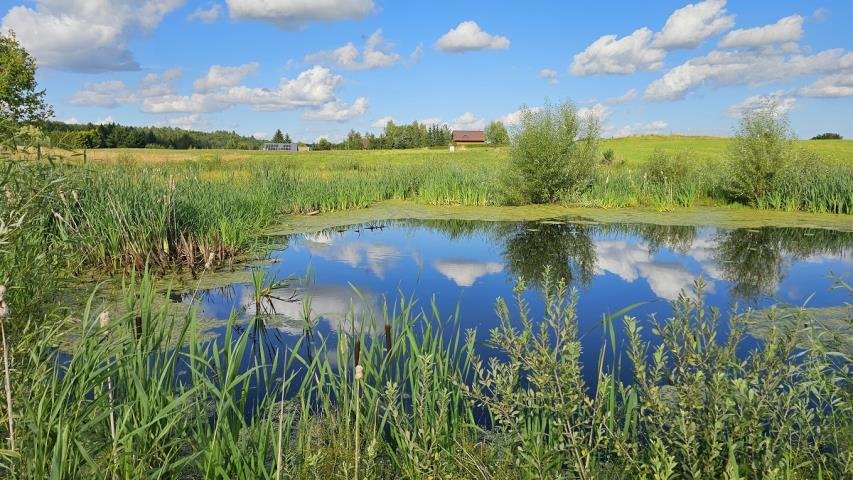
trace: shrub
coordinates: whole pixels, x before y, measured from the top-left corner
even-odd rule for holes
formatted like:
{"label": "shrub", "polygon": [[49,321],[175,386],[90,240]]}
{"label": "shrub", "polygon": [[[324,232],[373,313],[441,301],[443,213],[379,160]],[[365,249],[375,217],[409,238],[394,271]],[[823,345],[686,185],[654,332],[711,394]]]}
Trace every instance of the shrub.
{"label": "shrub", "polygon": [[826,132],[828,133],[823,133],[815,136],[810,139],[812,140],[840,140],[844,138],[839,134],[837,133]]}
{"label": "shrub", "polygon": [[643,171],[644,175],[648,181],[658,185],[663,185],[677,183],[683,181],[688,173],[689,161],[689,155],[685,152],[679,152],[674,155],[664,151],[656,149],[643,166]]}
{"label": "shrub", "polygon": [[788,164],[791,156],[793,135],[786,116],[770,110],[761,110],[746,113],[741,120],[729,153],[729,170],[730,180],[728,188],[733,198],[745,201],[753,205],[758,205],[772,187],[775,178]]}
{"label": "shrub", "polygon": [[615,153],[613,149],[608,149],[603,152],[602,160],[603,158],[603,163],[608,164],[612,164],[614,159],[615,159]]}
{"label": "shrub", "polygon": [[593,177],[597,158],[600,126],[594,117],[581,118],[572,102],[566,102],[556,106],[547,103],[541,110],[534,110],[527,108],[522,109],[521,121],[512,137],[509,168],[504,177],[504,189],[509,203],[550,203],[562,200],[586,188]]}

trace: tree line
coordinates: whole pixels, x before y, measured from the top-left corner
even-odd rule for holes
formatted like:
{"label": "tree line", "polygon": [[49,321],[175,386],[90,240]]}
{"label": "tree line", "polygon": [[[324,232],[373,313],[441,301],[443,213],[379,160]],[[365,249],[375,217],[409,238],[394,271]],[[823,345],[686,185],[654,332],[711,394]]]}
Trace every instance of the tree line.
{"label": "tree line", "polygon": [[100,124],[72,124],[56,121],[45,121],[42,130],[52,145],[73,148],[157,148],[180,149],[260,149],[265,140],[260,140],[231,131],[222,131],[206,132],[187,130],[174,127],[147,127],[127,126],[114,123]]}
{"label": "tree line", "polygon": [[[345,139],[339,143],[333,143],[323,137],[311,147],[316,150],[408,149],[417,148],[442,147],[449,146],[452,140],[452,131],[447,124],[435,124],[429,125],[415,121],[409,124],[396,125],[393,121],[387,121],[383,131],[379,135],[367,132],[363,134],[355,130],[350,130]],[[485,129],[486,142],[493,145],[505,145],[509,143],[509,135],[503,124],[499,121],[493,121]]]}

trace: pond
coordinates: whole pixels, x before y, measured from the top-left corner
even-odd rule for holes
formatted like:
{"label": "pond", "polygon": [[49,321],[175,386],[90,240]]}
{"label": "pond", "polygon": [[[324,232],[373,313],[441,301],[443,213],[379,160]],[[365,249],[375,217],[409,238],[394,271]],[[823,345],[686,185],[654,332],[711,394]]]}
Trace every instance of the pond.
{"label": "pond", "polygon": [[[503,222],[432,220],[376,222],[288,236],[285,247],[273,252],[264,267],[268,282],[282,282],[259,304],[255,303],[252,284],[240,284],[183,295],[179,301],[196,304],[201,316],[213,321],[212,334],[222,338],[230,315],[237,315],[236,330],[260,326],[264,331],[258,346],[271,353],[293,346],[304,334],[303,310],[307,298],[316,321],[311,341],[335,343],[337,330],[349,331],[373,313],[379,317],[402,297],[416,302],[417,308],[430,312],[433,302],[444,320],[457,315],[461,329],[477,329],[478,339],[488,339],[488,330],[499,323],[493,308],[497,297],[511,299],[518,278],[528,279],[524,294],[536,319],[544,306],[538,288],[545,271],[566,279],[578,294],[578,330],[582,338],[584,375],[591,384],[603,338],[602,317],[639,302],[629,313],[646,323],[652,314],[663,320],[672,312],[670,303],[702,277],[705,282],[706,303],[724,311],[723,330],[728,309],[763,309],[773,305],[807,306],[815,312],[834,312],[837,328],[851,339],[849,310],[836,308],[851,300],[849,292],[833,286],[839,277],[848,280],[853,272],[853,233],[825,229],[785,228],[725,229],[709,227],[598,223],[578,218],[560,218],[531,222]],[[759,324],[744,344],[745,350],[759,345],[762,329]],[[479,344],[484,357],[490,354],[485,344]]]}

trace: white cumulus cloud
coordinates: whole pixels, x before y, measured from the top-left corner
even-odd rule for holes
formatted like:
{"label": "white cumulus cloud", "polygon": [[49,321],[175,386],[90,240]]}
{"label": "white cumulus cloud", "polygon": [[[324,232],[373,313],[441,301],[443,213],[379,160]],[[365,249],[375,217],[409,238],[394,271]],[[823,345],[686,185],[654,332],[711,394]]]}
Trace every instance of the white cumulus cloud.
{"label": "white cumulus cloud", "polygon": [[853,72],[849,73],[842,73],[830,75],[820,78],[814,82],[799,89],[797,92],[800,96],[813,97],[838,97],[853,96]]}
{"label": "white cumulus cloud", "polygon": [[460,23],[457,27],[453,28],[439,38],[435,45],[437,49],[448,52],[462,52],[489,49],[508,49],[511,43],[507,37],[490,34],[482,30],[480,26],[474,21],[469,20]]}
{"label": "white cumulus cloud", "polygon": [[302,72],[294,79],[282,78],[276,88],[258,88],[241,85],[221,88],[206,92],[197,92],[190,95],[167,95],[162,97],[145,99],[143,103],[143,111],[151,113],[199,113],[222,110],[235,105],[247,105],[258,111],[272,111],[289,110],[307,107],[319,107],[337,100],[336,92],[343,82],[342,76],[333,74],[327,67],[315,66],[310,69]]}
{"label": "white cumulus cloud", "polygon": [[485,126],[484,119],[476,117],[472,112],[465,112],[451,122],[450,130],[482,130]]}
{"label": "white cumulus cloud", "polygon": [[226,0],[231,17],[235,19],[268,21],[286,29],[298,28],[312,21],[324,21],[329,22],[350,19],[360,19],[374,12],[375,6],[373,0]]}
{"label": "white cumulus cloud", "polygon": [[601,37],[588,46],[584,51],[575,55],[570,70],[572,74],[581,76],[599,74],[630,74],[640,70],[654,70],[662,67],[665,56],[665,50],[651,47],[649,43],[654,33],[646,27],[635,30],[632,34],[620,39],[615,35],[606,35]]}
{"label": "white cumulus cloud", "polygon": [[390,66],[398,62],[402,57],[393,51],[394,45],[384,40],[382,34],[382,30],[378,29],[368,38],[361,53],[352,42],[331,51],[321,51],[306,55],[305,61],[311,63],[323,63],[347,70],[362,70],[382,68]]}
{"label": "white cumulus cloud", "polygon": [[135,94],[135,98],[140,99],[162,96],[175,93],[175,89],[172,81],[178,78],[182,75],[182,70],[177,67],[166,70],[162,73],[150,73],[146,75],[140,83]]}
{"label": "white cumulus cloud", "polygon": [[636,98],[637,96],[637,92],[635,88],[631,88],[624,94],[618,97],[610,98],[603,103],[610,105],[616,105],[628,102]]}
{"label": "white cumulus cloud", "polygon": [[37,0],[33,8],[22,5],[12,7],[2,19],[2,31],[14,30],[20,42],[37,60],[40,65],[63,70],[87,72],[97,72],[123,70],[138,70],[139,66],[128,46],[129,39],[137,34],[150,32],[157,26],[165,15],[183,4],[184,0]]}
{"label": "white cumulus cloud", "polygon": [[217,20],[221,13],[221,4],[214,4],[207,8],[199,7],[187,16],[187,19],[191,21],[200,21],[204,23],[211,23]]}
{"label": "white cumulus cloud", "polygon": [[362,115],[368,110],[368,103],[367,99],[363,97],[358,97],[351,106],[339,101],[335,101],[324,104],[318,110],[310,110],[303,113],[302,118],[306,120],[325,121],[333,121],[342,122]]}
{"label": "white cumulus cloud", "polygon": [[803,26],[804,18],[799,15],[792,15],[779,20],[774,24],[759,27],[735,30],[728,33],[721,41],[719,46],[723,48],[744,47],[753,47],[765,45],[786,43],[799,40],[803,34]]}
{"label": "white cumulus cloud", "polygon": [[702,2],[687,5],[674,11],[667,20],[662,30],[656,34],[651,46],[668,50],[675,49],[689,49],[696,48],[706,39],[729,29],[734,25],[734,17],[726,14],[726,0],[707,0]]}
{"label": "white cumulus cloud", "polygon": [[690,49],[698,47],[705,39],[730,29],[734,23],[733,16],[726,15],[725,0],[706,0],[677,9],[670,15],[661,31],[655,34],[649,27],[638,28],[629,35],[621,38],[612,34],[601,36],[583,51],[575,55],[569,69],[572,74],[580,76],[602,74],[631,74],[639,71],[660,69],[668,51],[675,49]]}
{"label": "white cumulus cloud", "polygon": [[225,87],[232,87],[238,85],[247,76],[256,73],[259,68],[259,64],[255,62],[250,63],[237,66],[228,66],[212,65],[204,76],[196,80],[193,85],[197,91],[202,92],[213,90]]}
{"label": "white cumulus cloud", "polygon": [[743,51],[713,51],[704,56],[693,58],[670,70],[646,88],[644,97],[649,100],[673,100],[682,98],[689,92],[703,85],[714,87],[729,85],[758,85],[774,81],[786,80],[802,75],[837,73],[853,68],[853,54],[842,49],[826,50],[812,55],[788,54],[784,50],[770,47],[760,49]]}
{"label": "white cumulus cloud", "polygon": [[539,71],[539,77],[548,80],[550,84],[555,84],[559,83],[558,76],[558,72],[552,69],[544,68]]}
{"label": "white cumulus cloud", "polygon": [[85,83],[82,89],[71,96],[69,102],[74,105],[112,108],[122,104],[129,103],[134,100],[133,94],[123,81],[117,80],[110,80],[106,81],[90,83]]}

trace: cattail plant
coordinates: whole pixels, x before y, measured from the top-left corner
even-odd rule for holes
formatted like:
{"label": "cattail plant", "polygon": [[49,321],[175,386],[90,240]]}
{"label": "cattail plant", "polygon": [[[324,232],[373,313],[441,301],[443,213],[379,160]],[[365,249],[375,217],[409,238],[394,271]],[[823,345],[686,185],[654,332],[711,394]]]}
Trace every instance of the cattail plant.
{"label": "cattail plant", "polygon": [[358,480],[359,476],[360,452],[360,437],[359,433],[360,423],[360,384],[363,378],[363,368],[359,363],[355,367],[354,381],[355,413],[355,429],[354,433],[355,441],[355,465],[354,476],[355,480]]}
{"label": "cattail plant", "polygon": [[[115,443],[116,437],[115,414],[113,408],[114,401],[113,400],[112,376],[107,376],[106,384],[110,413],[109,418],[111,438]],[[103,335],[105,339],[109,339],[109,332],[108,330],[110,322],[110,316],[109,311],[105,310],[98,317],[98,322],[100,327],[103,331]]]}
{"label": "cattail plant", "polygon": [[9,433],[9,444],[12,451],[16,450],[14,425],[14,421],[10,373],[8,346],[5,333],[5,322],[10,316],[10,310],[5,300],[6,288],[4,285],[0,285],[0,342],[2,340],[4,372],[4,381]]}

